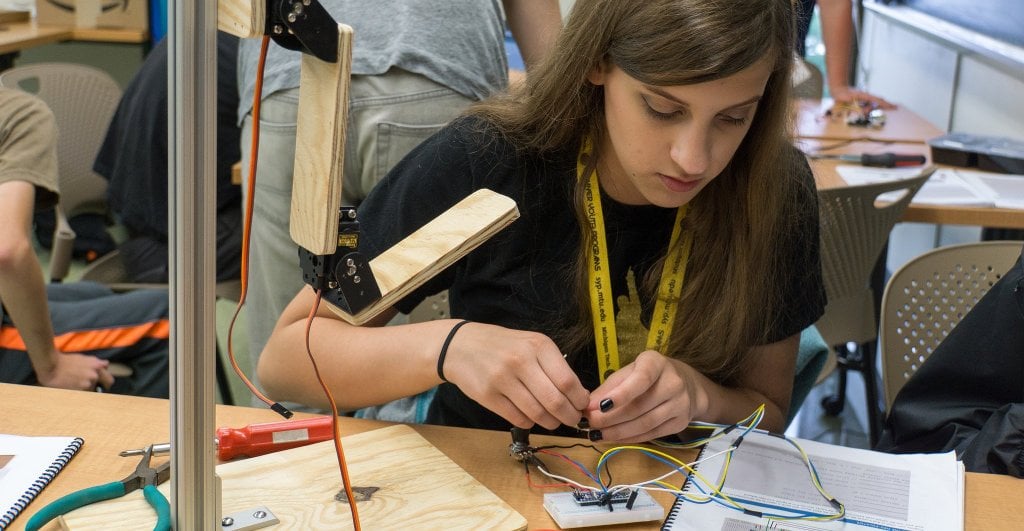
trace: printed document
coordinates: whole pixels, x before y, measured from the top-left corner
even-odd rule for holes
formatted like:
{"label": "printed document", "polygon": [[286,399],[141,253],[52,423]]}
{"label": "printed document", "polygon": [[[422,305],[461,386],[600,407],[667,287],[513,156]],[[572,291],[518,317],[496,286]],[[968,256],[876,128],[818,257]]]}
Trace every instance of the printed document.
{"label": "printed document", "polygon": [[[897,455],[794,439],[807,453],[825,491],[846,506],[846,516],[839,521],[773,520],[756,516],[714,501],[705,503],[678,499],[663,527],[668,530],[806,530],[815,529],[838,530],[963,530],[964,472],[954,453]],[[732,455],[725,473],[723,493],[751,511],[784,515],[807,513],[831,515],[837,512],[814,486],[807,466],[796,448],[781,438],[756,430],[747,435]],[[710,482],[717,483],[726,465],[726,456],[717,454],[733,445],[739,434],[730,434],[709,443],[701,455],[715,456],[698,464],[698,472]],[[699,496],[709,491],[701,482],[691,479],[683,489],[689,494]]]}
{"label": "printed document", "polygon": [[[938,168],[913,198],[912,203],[919,204],[993,207],[1015,209],[1024,209],[1024,175],[1004,174],[985,172],[955,168]],[[857,185],[904,179],[916,176],[922,171],[918,168],[880,168],[851,165],[840,165],[835,168],[848,185]],[[890,202],[898,198],[899,191],[896,195],[884,194],[879,196],[879,201]]]}

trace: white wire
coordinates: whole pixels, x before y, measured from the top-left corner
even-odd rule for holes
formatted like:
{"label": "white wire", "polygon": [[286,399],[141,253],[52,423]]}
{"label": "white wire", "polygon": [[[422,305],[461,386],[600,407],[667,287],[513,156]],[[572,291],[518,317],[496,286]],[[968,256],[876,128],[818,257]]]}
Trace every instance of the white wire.
{"label": "white wire", "polygon": [[[632,484],[621,484],[608,487],[608,492],[613,493],[626,489],[639,488],[646,489],[651,487],[646,487],[646,485],[660,481],[676,473],[684,473],[679,467],[674,469],[656,478],[649,480]],[[692,469],[703,462],[733,451],[737,448],[731,445],[729,448],[704,457],[686,465]],[[663,489],[670,492],[679,492],[678,489],[673,490]],[[689,473],[685,473],[686,477],[692,477]]]}

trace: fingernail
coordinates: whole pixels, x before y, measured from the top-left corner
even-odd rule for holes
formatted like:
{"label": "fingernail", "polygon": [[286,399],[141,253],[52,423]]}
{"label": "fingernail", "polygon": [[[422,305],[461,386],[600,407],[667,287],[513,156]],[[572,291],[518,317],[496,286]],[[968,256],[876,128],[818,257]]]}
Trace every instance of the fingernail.
{"label": "fingernail", "polygon": [[586,417],[582,417],[578,423],[576,427],[580,430],[588,430],[589,428],[589,422],[587,418]]}
{"label": "fingernail", "polygon": [[603,438],[602,432],[599,430],[590,430],[588,433],[588,437],[590,441],[595,442],[602,440]]}
{"label": "fingernail", "polygon": [[611,409],[614,405],[612,399],[606,398],[599,403],[600,411],[602,412],[606,412]]}

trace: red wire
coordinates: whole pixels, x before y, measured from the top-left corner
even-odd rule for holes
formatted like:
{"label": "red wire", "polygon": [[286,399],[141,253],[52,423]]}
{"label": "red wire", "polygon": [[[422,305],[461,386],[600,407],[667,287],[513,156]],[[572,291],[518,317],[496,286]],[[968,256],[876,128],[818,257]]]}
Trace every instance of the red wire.
{"label": "red wire", "polygon": [[532,488],[555,488],[572,487],[576,487],[569,483],[561,483],[541,484],[537,484],[532,481],[532,477],[528,469],[525,474],[527,480],[528,486]]}
{"label": "red wire", "polygon": [[589,475],[588,471],[582,467],[577,463],[563,454],[557,453],[542,449],[538,449],[537,452],[553,456],[562,460],[570,464],[576,469],[585,475]]}

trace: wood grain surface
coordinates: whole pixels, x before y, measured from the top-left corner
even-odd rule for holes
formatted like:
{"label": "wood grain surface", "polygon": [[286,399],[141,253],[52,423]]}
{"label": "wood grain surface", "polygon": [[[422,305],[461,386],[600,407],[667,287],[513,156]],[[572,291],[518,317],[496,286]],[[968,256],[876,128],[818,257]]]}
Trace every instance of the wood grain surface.
{"label": "wood grain surface", "polygon": [[[359,504],[360,523],[364,529],[471,529],[518,530],[526,528],[526,519],[447,457],[409,426],[397,425],[345,437],[343,442],[350,475],[355,486],[380,488],[370,499]],[[265,505],[281,521],[273,529],[286,530],[328,529],[337,530],[353,528],[348,504],[334,500],[342,485],[333,443],[328,441],[312,445],[217,466],[217,473],[221,480],[223,513],[229,514]],[[138,491],[122,498],[92,505],[72,512],[64,517],[63,525],[70,530],[110,529],[113,521],[122,529],[149,529],[155,522],[155,514]],[[166,483],[159,489],[166,494],[169,489]]]}

